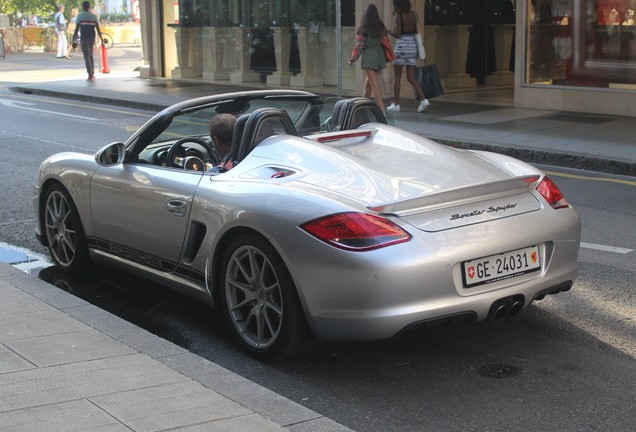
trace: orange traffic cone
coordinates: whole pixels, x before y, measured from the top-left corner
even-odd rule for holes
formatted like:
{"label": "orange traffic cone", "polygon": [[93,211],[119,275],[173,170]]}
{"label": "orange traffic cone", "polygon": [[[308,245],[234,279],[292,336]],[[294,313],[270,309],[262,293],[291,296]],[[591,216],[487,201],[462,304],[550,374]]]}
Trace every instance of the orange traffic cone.
{"label": "orange traffic cone", "polygon": [[108,59],[106,42],[104,41],[101,45],[102,68],[101,72],[104,73],[110,73],[110,69],[108,65]]}

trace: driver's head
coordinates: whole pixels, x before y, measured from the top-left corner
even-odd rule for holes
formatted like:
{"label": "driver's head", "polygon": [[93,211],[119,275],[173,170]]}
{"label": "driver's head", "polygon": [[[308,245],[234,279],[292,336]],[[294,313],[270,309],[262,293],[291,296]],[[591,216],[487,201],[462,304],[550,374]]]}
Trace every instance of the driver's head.
{"label": "driver's head", "polygon": [[236,116],[229,114],[217,114],[211,119],[209,124],[210,136],[220,157],[223,158],[231,151],[233,132],[236,121]]}

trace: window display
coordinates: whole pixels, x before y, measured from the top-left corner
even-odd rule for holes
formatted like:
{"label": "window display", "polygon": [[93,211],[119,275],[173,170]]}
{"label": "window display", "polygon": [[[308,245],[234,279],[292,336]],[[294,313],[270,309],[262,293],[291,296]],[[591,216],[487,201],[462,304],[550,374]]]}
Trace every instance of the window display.
{"label": "window display", "polygon": [[636,0],[528,0],[527,52],[525,82],[532,84],[612,88],[636,89],[636,51],[634,15],[636,8]]}

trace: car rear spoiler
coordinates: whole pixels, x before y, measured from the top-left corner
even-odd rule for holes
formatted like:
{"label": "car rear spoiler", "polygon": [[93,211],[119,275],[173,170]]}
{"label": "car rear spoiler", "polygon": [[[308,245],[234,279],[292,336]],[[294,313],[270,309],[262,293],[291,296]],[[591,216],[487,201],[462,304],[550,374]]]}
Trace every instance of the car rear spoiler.
{"label": "car rear spoiler", "polygon": [[383,214],[390,214],[402,217],[414,214],[471,203],[488,199],[495,199],[520,193],[527,192],[542,176],[534,174],[532,175],[520,176],[502,180],[447,190],[413,198],[366,207],[372,211]]}

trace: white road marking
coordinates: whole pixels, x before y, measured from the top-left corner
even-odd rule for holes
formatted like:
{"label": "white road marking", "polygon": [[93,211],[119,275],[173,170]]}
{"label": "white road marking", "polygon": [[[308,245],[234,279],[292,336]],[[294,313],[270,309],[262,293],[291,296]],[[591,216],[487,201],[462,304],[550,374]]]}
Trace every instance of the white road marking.
{"label": "white road marking", "polygon": [[0,99],[0,104],[12,108],[30,111],[60,116],[92,121],[97,121],[97,119],[89,117],[75,115],[40,109],[28,107],[36,104],[28,102],[5,100],[7,99]]}
{"label": "white road marking", "polygon": [[580,245],[583,248],[598,250],[608,252],[618,253],[622,254],[626,254],[635,251],[631,249],[610,246],[581,242]]}

